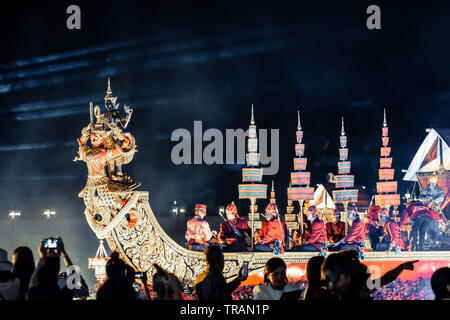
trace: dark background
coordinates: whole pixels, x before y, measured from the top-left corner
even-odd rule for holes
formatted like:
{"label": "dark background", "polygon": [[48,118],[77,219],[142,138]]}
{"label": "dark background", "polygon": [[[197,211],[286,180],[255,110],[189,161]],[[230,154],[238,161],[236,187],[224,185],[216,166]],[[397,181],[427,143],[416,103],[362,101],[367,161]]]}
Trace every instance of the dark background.
{"label": "dark background", "polygon": [[[97,243],[83,216],[84,204],[76,195],[85,184],[87,170],[84,162],[71,162],[77,153],[76,139],[89,120],[89,100],[102,106],[107,76],[111,77],[112,91],[120,103],[135,108],[128,130],[135,136],[139,151],[131,164],[124,167],[125,172],[142,183],[141,190],[149,190],[152,208],[163,226],[177,240],[182,241],[183,234],[171,232],[174,219],[168,212],[173,199],[186,207],[190,215],[195,202],[207,203],[211,221],[215,221],[216,207],[235,201],[243,216],[248,210],[248,201],[237,201],[237,186],[241,180],[240,165],[173,165],[169,156],[174,143],[170,141],[171,132],[180,127],[193,132],[193,120],[203,120],[203,129],[248,128],[251,103],[254,107],[257,128],[280,129],[280,168],[277,175],[263,178],[269,185],[274,179],[279,208],[285,212],[286,192],[294,154],[296,111],[300,109],[312,186],[323,183],[328,172],[337,172],[340,125],[340,117],[344,116],[352,170],[357,186],[365,186],[369,198],[375,191],[379,161],[383,107],[387,109],[390,139],[400,194],[413,186],[402,181],[401,169],[406,169],[426,134],[425,129],[448,127],[450,65],[449,60],[450,3],[446,1],[399,1],[391,2],[341,1],[337,2],[309,1],[282,2],[240,1],[231,2],[215,1],[141,3],[133,2],[91,2],[45,1],[28,3],[20,2],[2,8],[0,23],[2,39],[0,74],[0,169],[0,200],[1,246],[10,252],[21,243],[35,248],[43,236],[62,234],[77,263],[86,268],[87,258],[95,253]],[[368,30],[366,9],[371,3],[381,6],[381,30]],[[73,3],[81,7],[81,30],[68,30],[66,8]],[[46,220],[41,213],[46,209],[56,210],[56,218]],[[10,210],[20,210],[23,216],[13,221],[7,218]],[[259,201],[261,208],[268,201]]]}

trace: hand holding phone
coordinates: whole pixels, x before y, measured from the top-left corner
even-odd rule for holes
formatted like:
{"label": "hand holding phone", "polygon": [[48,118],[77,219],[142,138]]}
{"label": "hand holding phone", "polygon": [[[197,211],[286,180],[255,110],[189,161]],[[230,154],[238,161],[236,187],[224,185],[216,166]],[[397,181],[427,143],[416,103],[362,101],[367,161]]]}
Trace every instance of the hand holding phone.
{"label": "hand holding phone", "polygon": [[241,273],[240,278],[244,280],[247,279],[248,275],[248,266],[249,262],[245,261],[243,264],[243,267],[241,269]]}

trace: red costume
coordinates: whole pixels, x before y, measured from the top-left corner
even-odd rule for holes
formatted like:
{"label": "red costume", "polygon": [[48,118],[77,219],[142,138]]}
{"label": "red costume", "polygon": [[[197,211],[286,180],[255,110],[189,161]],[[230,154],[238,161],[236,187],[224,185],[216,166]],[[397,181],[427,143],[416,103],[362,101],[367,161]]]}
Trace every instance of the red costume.
{"label": "red costume", "polygon": [[403,241],[401,237],[401,233],[399,225],[394,221],[390,220],[384,224],[383,231],[383,242],[389,242],[391,247],[393,246],[397,246],[402,249],[404,249],[404,246]]}
{"label": "red costume", "polygon": [[[247,233],[251,238],[251,230],[248,225],[248,222],[244,219],[237,216],[234,222],[228,220],[221,223],[218,237],[220,241],[228,243],[228,245],[237,244],[244,241],[245,233]],[[231,225],[232,225],[241,233],[242,237],[236,234]]]}
{"label": "red costume", "polygon": [[420,203],[410,203],[405,210],[400,222],[400,227],[405,223],[407,222],[409,217],[412,221],[413,220],[422,215],[430,216],[438,222],[440,222],[441,219],[438,213],[430,208]]}
{"label": "red costume", "polygon": [[328,241],[333,243],[337,242],[343,238],[345,237],[345,223],[341,221],[336,222],[338,223],[330,222],[326,223],[326,231],[328,239]]}
{"label": "red costume", "polygon": [[273,247],[273,241],[277,238],[281,246],[281,253],[284,253],[285,241],[285,235],[286,237],[285,231],[287,228],[285,222],[281,222],[276,218],[271,219],[273,220],[267,221],[268,220],[262,221],[261,231],[260,229],[259,236],[260,242],[263,244],[269,244],[272,249]]}
{"label": "red costume", "polygon": [[353,222],[351,227],[347,235],[343,238],[343,242],[345,242],[349,244],[354,244],[358,242],[364,242],[366,237],[365,234],[365,230],[364,223],[360,220],[359,215]]}
{"label": "red costume", "polygon": [[305,244],[309,244],[314,245],[317,249],[321,249],[322,242],[326,242],[327,240],[327,233],[325,225],[321,219],[317,218],[312,222],[311,227],[311,232],[310,236],[306,240]]}

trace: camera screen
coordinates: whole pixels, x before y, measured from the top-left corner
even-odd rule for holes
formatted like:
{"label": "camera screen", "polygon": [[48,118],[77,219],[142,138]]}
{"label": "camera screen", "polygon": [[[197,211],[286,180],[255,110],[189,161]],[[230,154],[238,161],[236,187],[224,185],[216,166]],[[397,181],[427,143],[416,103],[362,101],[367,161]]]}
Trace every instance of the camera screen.
{"label": "camera screen", "polygon": [[44,245],[47,248],[57,248],[58,241],[56,241],[58,240],[53,238],[49,238],[45,240]]}

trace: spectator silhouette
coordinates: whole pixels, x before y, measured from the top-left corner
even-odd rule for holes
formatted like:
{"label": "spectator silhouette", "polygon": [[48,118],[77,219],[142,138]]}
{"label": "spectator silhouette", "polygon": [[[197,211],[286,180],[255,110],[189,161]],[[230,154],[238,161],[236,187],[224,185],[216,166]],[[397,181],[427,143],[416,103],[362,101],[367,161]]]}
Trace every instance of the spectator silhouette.
{"label": "spectator silhouette", "polygon": [[13,271],[14,267],[12,263],[7,259],[7,253],[4,249],[0,249],[0,300],[15,300],[19,299],[20,295],[20,279],[13,279]]}
{"label": "spectator silhouette", "polygon": [[431,284],[433,291],[435,295],[435,300],[450,300],[450,268],[446,267],[444,267],[435,271],[431,278]]}
{"label": "spectator silhouette", "polygon": [[96,300],[138,300],[139,296],[135,289],[132,287],[135,279],[135,273],[134,269],[127,265],[119,256],[118,252],[113,252],[110,259],[108,261],[106,267],[106,272],[108,278],[101,288],[98,289]]}
{"label": "spectator silhouette", "polygon": [[[325,259],[323,256],[317,256],[310,258],[307,264],[306,272],[307,278],[308,283],[304,293],[304,300],[311,300],[313,295],[315,291],[319,289],[321,285],[321,266]],[[350,250],[354,253],[356,251]]]}
{"label": "spectator silhouette", "polygon": [[182,286],[180,282],[176,276],[163,270],[158,264],[153,264],[157,271],[153,276],[153,288],[157,295],[155,300],[182,300],[181,291],[182,293]]}
{"label": "spectator silhouette", "polygon": [[313,293],[311,300],[343,300],[343,296],[346,292],[351,282],[351,279],[357,270],[359,261],[351,256],[350,254],[343,254],[339,252],[329,255],[322,264],[321,271],[321,280],[322,282],[320,288]]}
{"label": "spectator silhouette", "polygon": [[27,294],[29,300],[72,300],[76,292],[76,286],[80,286],[80,292],[84,292],[88,293],[87,285],[81,276],[80,283],[75,284],[74,288],[69,288],[66,277],[59,274],[60,270],[60,257],[62,254],[66,267],[72,266],[72,263],[65,249],[63,241],[60,237],[56,237],[58,244],[57,248],[53,249],[45,248],[42,241],[38,249],[40,257],[38,264],[31,277],[29,287]]}
{"label": "spectator silhouette", "polygon": [[199,300],[232,300],[231,293],[238,287],[242,280],[246,280],[246,275],[242,277],[242,266],[238,275],[235,279],[228,283],[222,274],[224,266],[224,258],[222,250],[218,245],[212,245],[205,249],[204,252],[207,268],[204,272],[199,275],[196,280],[195,289]]}
{"label": "spectator silhouette", "polygon": [[264,283],[255,286],[253,291],[254,295],[253,300],[298,300],[302,291],[298,288],[289,284],[286,275],[286,271],[287,267],[284,261],[280,258],[274,257],[267,261],[264,268]]}
{"label": "spectator silhouette", "polygon": [[35,269],[35,264],[33,254],[31,249],[24,246],[22,246],[15,249],[12,256],[12,262],[14,266],[13,278],[19,279],[20,283],[20,289],[19,300],[25,300],[25,295],[28,289],[29,283],[32,275]]}

